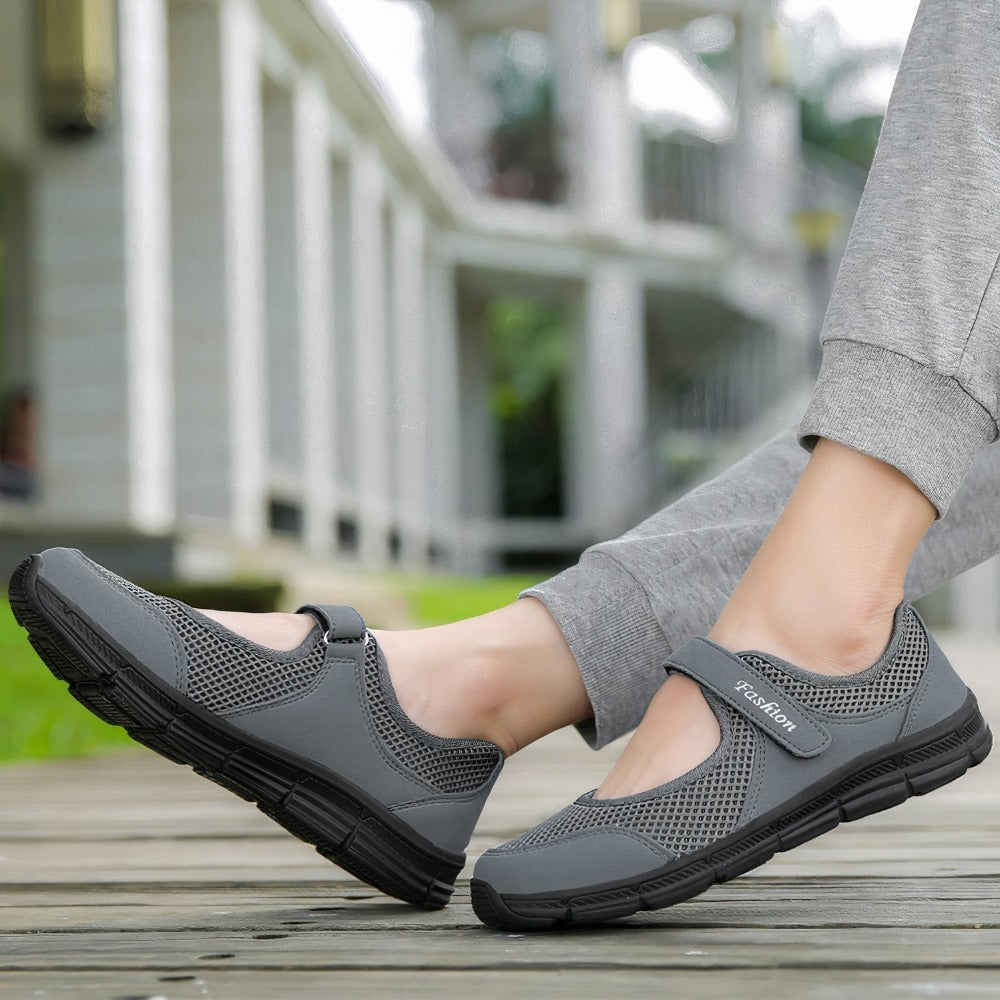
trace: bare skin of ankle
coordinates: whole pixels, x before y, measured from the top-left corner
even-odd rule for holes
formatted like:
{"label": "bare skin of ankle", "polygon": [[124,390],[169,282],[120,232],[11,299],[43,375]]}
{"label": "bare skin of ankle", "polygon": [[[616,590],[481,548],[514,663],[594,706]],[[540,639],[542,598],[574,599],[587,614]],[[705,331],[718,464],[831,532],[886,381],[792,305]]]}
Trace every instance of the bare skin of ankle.
{"label": "bare skin of ankle", "polygon": [[[780,518],[755,556],[708,636],[731,651],[760,650],[821,674],[848,674],[864,670],[882,655],[891,633],[894,611],[902,599],[906,571],[916,547],[934,519],[936,510],[910,480],[892,467],[835,442],[821,439]],[[705,759],[718,746],[719,730],[713,714],[694,682],[673,676],[655,697],[635,734],[597,794],[601,799],[637,793],[680,776]],[[703,725],[704,732],[692,740],[691,725]]]}
{"label": "bare skin of ankle", "polygon": [[486,739],[498,745],[508,756],[552,731],[590,718],[593,713],[577,664],[558,626],[542,603],[529,596],[488,614],[441,626],[409,631],[374,631],[384,652],[397,697],[403,710],[419,725],[430,732],[444,737]]}
{"label": "bare skin of ankle", "polygon": [[730,650],[756,649],[772,653],[808,670],[829,674],[847,674],[866,669],[882,654],[890,636],[894,612],[903,597],[905,574],[918,544],[935,518],[935,509],[910,480],[893,467],[838,443],[821,439],[785,509],[748,568],[709,636]]}
{"label": "bare skin of ankle", "polygon": [[[558,626],[540,601],[525,597],[494,612],[454,623],[425,629],[393,631],[372,630],[383,651],[397,697],[405,713],[425,730],[442,737],[486,739],[498,745],[508,756],[549,732],[592,717],[592,711],[578,666]],[[267,648],[286,651],[299,646],[316,624],[311,615],[241,613],[202,611],[223,626]]]}

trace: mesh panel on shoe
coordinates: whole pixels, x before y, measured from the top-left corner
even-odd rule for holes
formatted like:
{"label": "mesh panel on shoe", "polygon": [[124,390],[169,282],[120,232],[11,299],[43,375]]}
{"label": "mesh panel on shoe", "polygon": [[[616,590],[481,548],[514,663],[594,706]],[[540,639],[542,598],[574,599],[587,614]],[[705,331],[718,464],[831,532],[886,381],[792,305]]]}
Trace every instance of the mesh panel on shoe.
{"label": "mesh panel on shoe", "polygon": [[858,714],[873,711],[909,696],[917,685],[928,662],[929,647],[926,635],[913,611],[907,607],[902,625],[902,634],[895,658],[872,680],[848,678],[846,683],[837,678],[837,683],[818,685],[789,674],[778,666],[754,654],[742,654],[741,658],[761,672],[766,678],[780,687],[804,707],[833,715]]}
{"label": "mesh panel on shoe", "polygon": [[[287,701],[307,693],[323,679],[326,645],[320,637],[305,655],[289,663],[259,655],[251,643],[243,644],[238,636],[228,639],[189,616],[176,601],[149,592],[98,566],[109,581],[158,609],[171,621],[184,643],[187,659],[188,697],[217,714],[246,711]],[[382,680],[375,640],[366,645],[364,664],[364,684],[369,717],[379,737],[392,756],[437,791],[445,793],[471,792],[479,788],[492,774],[500,759],[500,750],[488,743],[471,740],[439,741],[391,711]]]}
{"label": "mesh panel on shoe", "polygon": [[173,625],[184,645],[187,664],[187,695],[194,701],[216,714],[241,712],[279,703],[304,695],[322,679],[326,646],[318,637],[306,654],[295,660],[283,660],[258,652],[254,644],[241,642],[239,636],[223,637],[208,626],[189,616],[175,600],[148,592],[125,579],[104,570],[104,574],[111,582],[159,610]]}
{"label": "mesh panel on shoe", "polygon": [[391,711],[381,676],[376,642],[369,642],[365,652],[364,675],[365,694],[370,718],[381,740],[397,760],[440,792],[466,792],[478,788],[491,776],[500,758],[499,750],[490,744],[469,740],[433,742],[412,724],[408,726]]}
{"label": "mesh panel on shoe", "polygon": [[496,849],[505,853],[541,846],[558,838],[586,830],[619,827],[643,834],[677,855],[693,852],[730,834],[738,824],[751,781],[759,737],[754,726],[726,705],[721,710],[728,714],[732,742],[728,754],[709,771],[687,784],[661,795],[621,802],[604,803],[598,800],[583,804],[574,803],[541,824]]}
{"label": "mesh panel on shoe", "polygon": [[167,605],[162,608],[176,628],[185,646],[187,661],[188,696],[211,711],[221,714],[246,711],[265,706],[279,704],[306,694],[321,681],[324,673],[325,646],[321,638],[317,638],[309,651],[302,657],[292,661],[275,660],[224,640],[184,614],[180,607]]}

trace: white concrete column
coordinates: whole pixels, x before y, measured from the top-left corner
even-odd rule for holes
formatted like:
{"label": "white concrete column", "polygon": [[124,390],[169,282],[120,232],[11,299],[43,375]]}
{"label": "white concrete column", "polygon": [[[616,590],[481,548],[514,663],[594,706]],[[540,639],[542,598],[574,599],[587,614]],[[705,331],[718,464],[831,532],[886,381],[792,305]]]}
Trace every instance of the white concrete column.
{"label": "white concrete column", "polygon": [[174,517],[173,415],[171,373],[170,255],[168,149],[168,74],[166,9],[163,0],[147,4],[119,4],[120,28],[121,116],[125,163],[123,190],[125,205],[126,304],[129,348],[128,373],[131,491],[132,514],[140,525],[156,531],[172,525]]}
{"label": "white concrete column", "polygon": [[567,201],[601,224],[629,223],[642,214],[642,172],[640,131],[628,99],[623,59],[605,53],[602,31],[600,0],[550,0],[550,30],[556,79],[557,109],[562,140],[561,162],[568,175]]}
{"label": "white concrete column", "polygon": [[382,310],[384,321],[384,340],[383,353],[385,365],[383,376],[386,392],[384,403],[386,428],[385,483],[384,489],[387,531],[390,525],[395,543],[388,548],[390,557],[395,558],[399,555],[399,427],[400,415],[396,389],[399,377],[397,351],[399,315],[398,304],[396,236],[397,208],[400,193],[396,190],[390,198],[387,190],[381,206]]}
{"label": "white concrete column", "polygon": [[454,14],[439,5],[434,10],[428,41],[429,92],[432,123],[439,142],[472,190],[484,193],[490,186],[493,172],[488,153],[490,135],[497,122],[497,111],[494,100],[471,69],[466,42],[456,24]]}
{"label": "white concrete column", "polygon": [[348,160],[335,156],[330,160],[328,185],[332,232],[332,262],[326,278],[332,288],[333,300],[333,377],[331,409],[335,435],[334,449],[336,457],[335,469],[336,499],[339,511],[346,513],[349,507],[353,517],[354,495],[357,488],[357,465],[356,450],[359,437],[357,429],[355,341],[354,276],[352,266],[352,223],[351,170]]}
{"label": "white concrete column", "polygon": [[489,397],[491,387],[489,346],[484,301],[472,295],[467,299],[459,294],[457,306],[458,321],[461,453],[461,487],[459,511],[465,521],[465,537],[472,545],[477,529],[481,530],[484,522],[502,515],[502,463],[498,441],[499,426],[491,411]]}
{"label": "white concrete column", "polygon": [[428,424],[431,386],[437,384],[436,372],[430,355],[426,317],[426,300],[429,294],[426,271],[425,219],[420,205],[412,198],[398,204],[394,217],[393,272],[396,287],[393,297],[394,362],[396,413],[397,499],[403,561],[411,565],[425,563],[430,534],[429,515],[429,428]]}
{"label": "white concrete column", "polygon": [[567,297],[564,316],[570,345],[570,354],[566,373],[567,409],[564,434],[565,450],[565,477],[564,494],[566,519],[576,524],[584,524],[590,513],[589,505],[591,492],[590,477],[592,444],[591,425],[587,409],[590,393],[588,386],[589,366],[587,344],[587,317],[588,301],[587,286],[584,282],[576,289],[575,294]]}
{"label": "white concrete column", "polygon": [[170,7],[171,103],[171,166],[173,181],[175,357],[177,384],[177,419],[178,505],[184,520],[216,522],[245,542],[257,542],[265,533],[265,429],[263,309],[263,232],[260,74],[253,9],[243,0],[224,0],[217,4],[172,0]]}
{"label": "white concrete column", "polygon": [[359,557],[367,565],[378,566],[386,562],[388,554],[387,533],[390,507],[388,493],[390,479],[388,466],[390,425],[387,404],[386,317],[382,167],[377,150],[371,140],[361,139],[356,146],[351,158],[351,256],[356,403],[355,414]]}
{"label": "white concrete column", "polygon": [[[263,172],[264,227],[263,240],[264,266],[267,409],[268,473],[277,472],[283,481],[294,480],[302,470],[302,428],[300,368],[301,346],[300,295],[301,289],[299,269],[305,255],[299,241],[301,235],[297,186],[301,164],[297,160],[299,137],[297,133],[300,108],[289,90],[267,80],[263,89]],[[311,124],[321,126],[321,119]]]}
{"label": "white concrete column", "polygon": [[630,262],[610,259],[597,261],[592,267],[585,292],[584,419],[591,436],[586,495],[572,506],[585,512],[584,519],[599,538],[607,538],[634,524],[644,511],[649,492],[644,290]]}
{"label": "white concrete column", "polygon": [[433,374],[433,391],[430,396],[429,425],[429,514],[433,543],[443,559],[453,566],[458,565],[461,528],[461,432],[459,362],[458,311],[454,263],[440,253],[440,234],[430,229],[427,234],[428,256],[427,265],[428,321],[427,336],[428,358]]}
{"label": "white concrete column", "polygon": [[789,218],[800,205],[801,147],[798,101],[788,89],[772,86],[767,58],[767,37],[774,14],[773,5],[767,0],[756,0],[745,5],[737,22],[737,125],[735,137],[725,148],[728,200],[727,223],[757,242],[777,246],[788,245],[793,238]]}
{"label": "white concrete column", "polygon": [[226,255],[225,289],[228,317],[227,335],[229,355],[227,382],[229,404],[233,530],[239,539],[253,543],[265,534],[265,450],[263,304],[263,256],[261,79],[258,54],[257,26],[253,10],[245,0],[222,0],[222,148],[224,224]]}
{"label": "white concrete column", "polygon": [[166,19],[163,0],[141,4],[119,4],[119,122],[106,132],[72,142],[46,140],[34,180],[32,271],[41,423],[42,502],[52,516],[69,523],[102,524],[153,532],[169,531],[174,520],[173,447],[170,350],[170,266],[167,101]]}
{"label": "white concrete column", "polygon": [[231,454],[229,404],[225,386],[229,376],[228,301],[224,294],[227,259],[223,204],[221,64],[221,16],[218,6],[170,0],[170,12],[171,158],[174,296],[173,301],[177,423],[176,457],[178,514],[182,521],[202,520],[224,525],[231,520]]}
{"label": "white concrete column", "polygon": [[333,487],[336,458],[335,416],[332,351],[333,347],[332,242],[329,167],[326,128],[327,107],[322,81],[312,73],[299,80],[294,99],[295,214],[298,288],[298,380],[301,387],[301,437],[303,488],[304,541],[312,554],[321,555],[330,550],[333,538]]}

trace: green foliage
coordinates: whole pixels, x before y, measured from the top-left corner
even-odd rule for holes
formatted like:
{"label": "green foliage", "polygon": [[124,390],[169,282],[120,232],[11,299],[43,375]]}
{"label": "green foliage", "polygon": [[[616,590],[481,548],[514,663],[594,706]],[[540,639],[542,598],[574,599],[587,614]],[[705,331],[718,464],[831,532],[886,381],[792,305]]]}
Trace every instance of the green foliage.
{"label": "green foliage", "polygon": [[564,316],[559,308],[515,296],[498,296],[489,303],[484,316],[490,363],[490,410],[499,427],[503,488],[502,509],[505,516],[559,517],[563,510],[562,412],[565,377],[569,359],[569,346]]}
{"label": "green foliage", "polygon": [[124,730],[109,725],[96,718],[70,697],[65,684],[55,679],[41,663],[28,642],[25,634],[13,617],[5,599],[0,605],[0,761],[39,758],[62,758],[86,756],[94,751],[129,745],[131,741]]}
{"label": "green foliage", "polygon": [[562,309],[532,300],[506,295],[494,297],[487,306],[484,319],[488,333],[492,378],[490,405],[492,412],[501,419],[517,417],[539,403],[563,377],[568,361],[568,346]]}
{"label": "green foliage", "polygon": [[[69,696],[66,685],[54,678],[39,660],[10,611],[9,604],[4,600],[0,605],[0,760],[66,758],[86,756],[96,751],[131,745],[131,741],[123,729],[103,723]],[[274,581],[238,580],[206,584],[177,581],[149,583],[149,589],[181,600],[196,607],[208,607],[219,610],[272,611],[278,606],[283,592],[282,583]]]}
{"label": "green foliage", "polygon": [[794,75],[796,92],[800,102],[802,140],[866,169],[870,168],[882,124],[883,114],[858,112],[851,119],[831,114],[829,109],[855,89],[863,89],[864,80],[875,72],[898,64],[900,53],[896,46],[847,47],[836,19],[828,12],[821,12],[799,29],[795,42],[796,64]]}
{"label": "green foliage", "polygon": [[827,114],[824,100],[800,97],[801,134],[804,141],[838,156],[867,170],[871,166],[881,129],[883,119],[882,115],[865,115],[841,122],[832,120]]}

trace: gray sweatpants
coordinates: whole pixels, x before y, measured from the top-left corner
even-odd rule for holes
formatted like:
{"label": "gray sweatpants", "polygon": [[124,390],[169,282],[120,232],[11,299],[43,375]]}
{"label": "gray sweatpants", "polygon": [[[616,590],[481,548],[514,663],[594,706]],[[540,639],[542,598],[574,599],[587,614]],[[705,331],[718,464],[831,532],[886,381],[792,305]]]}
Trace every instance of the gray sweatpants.
{"label": "gray sweatpants", "polygon": [[996,0],[922,0],[901,64],[874,161],[823,324],[824,357],[813,398],[798,430],[781,436],[619,538],[590,547],[575,566],[525,593],[541,600],[559,624],[577,660],[594,710],[594,719],[579,728],[591,744],[598,747],[636,726],[664,678],[663,661],[678,644],[709,629],[784,505],[805,464],[807,448],[820,436],[836,440],[897,467],[917,485],[942,515],[923,541],[909,571],[907,595],[916,597],[1000,551],[1000,447],[984,447],[997,437],[1000,402],[1000,277],[996,278],[1000,229],[1000,9]]}

